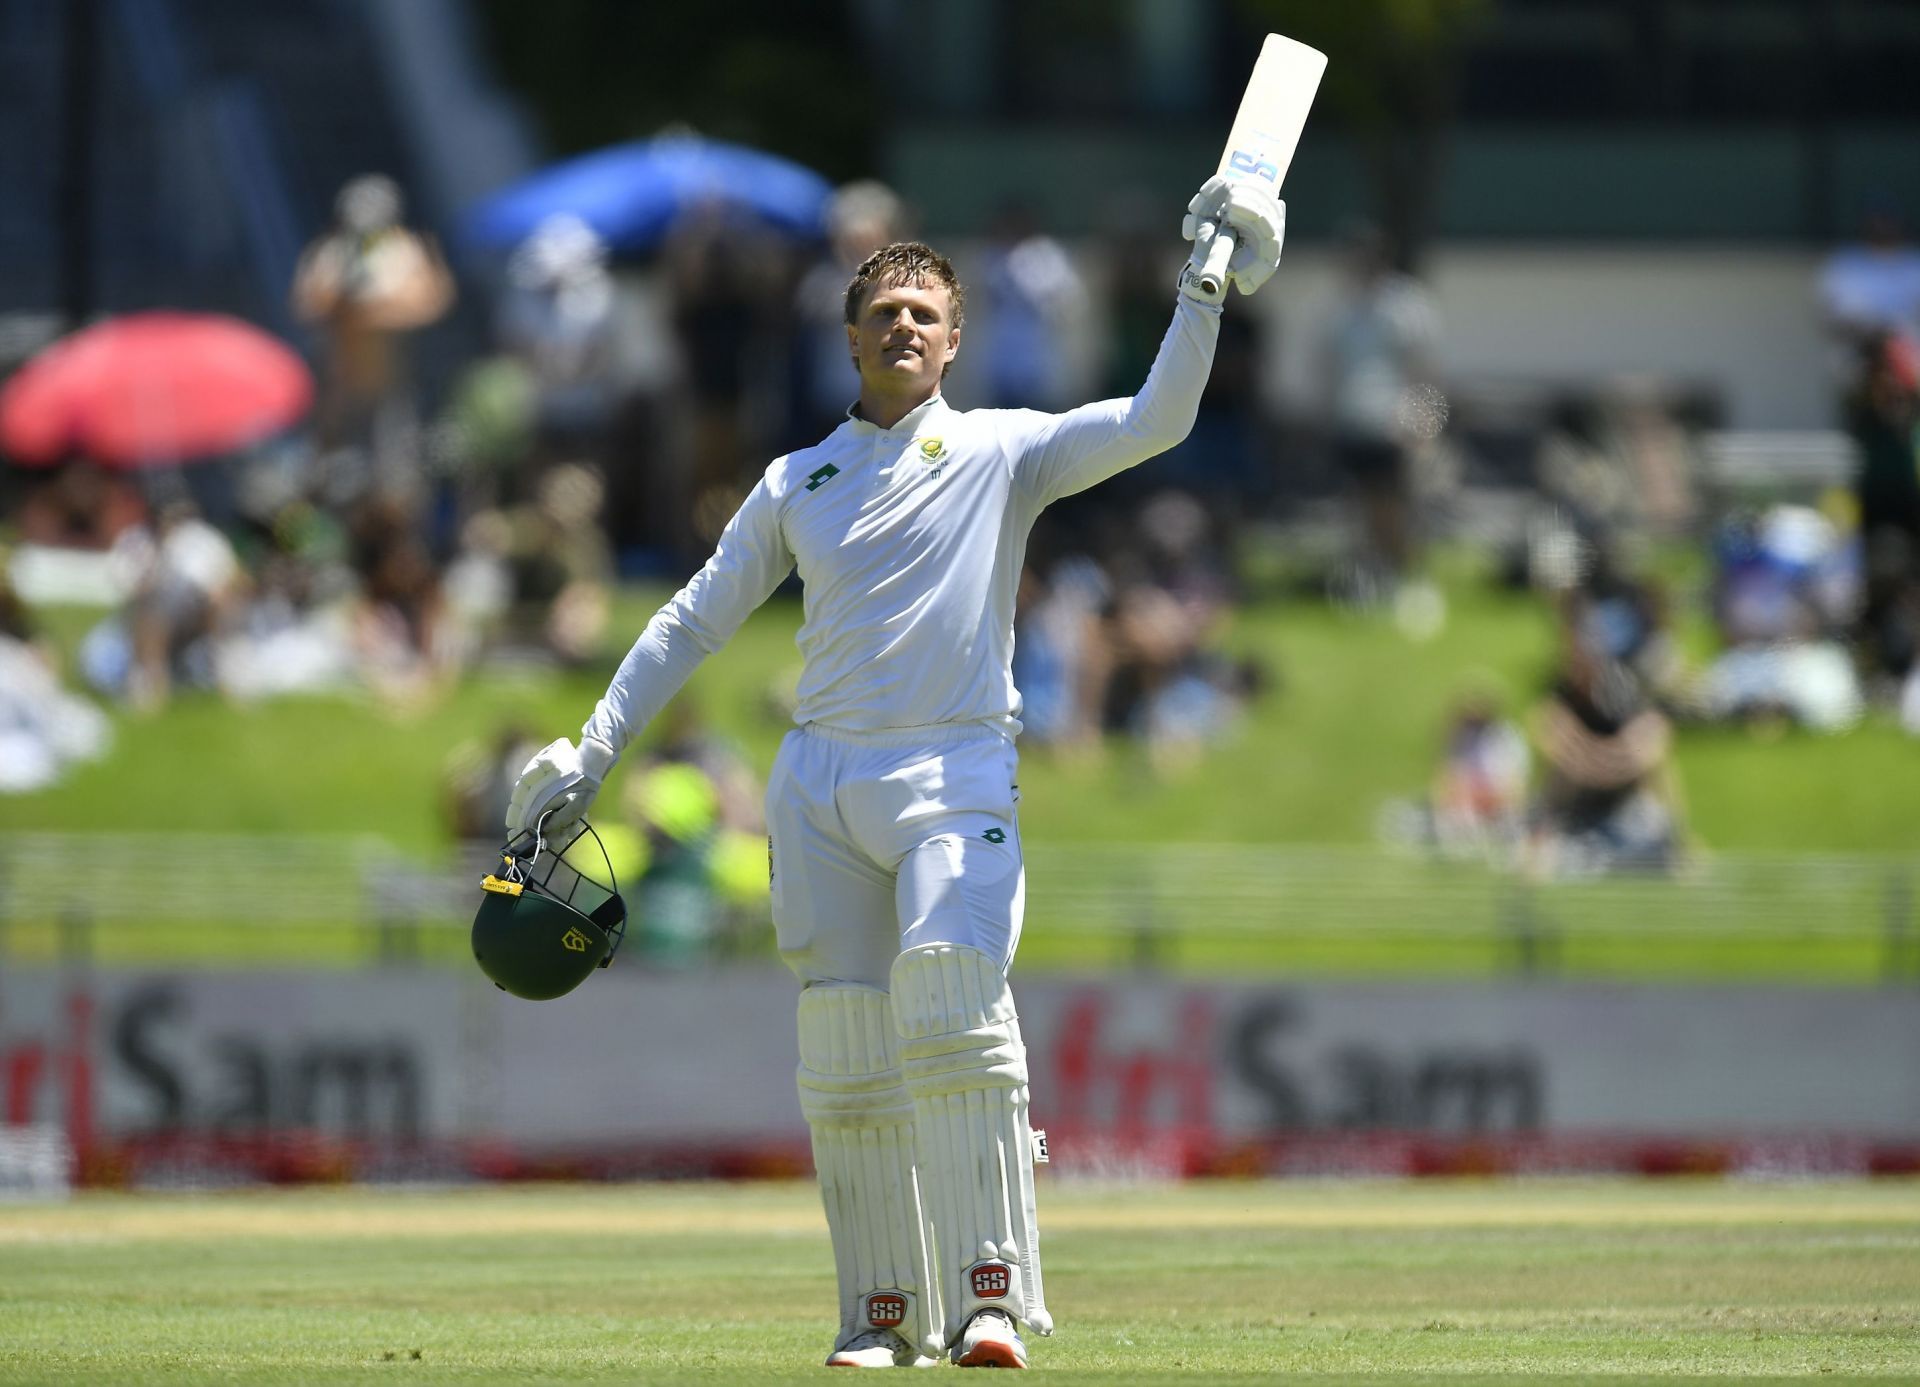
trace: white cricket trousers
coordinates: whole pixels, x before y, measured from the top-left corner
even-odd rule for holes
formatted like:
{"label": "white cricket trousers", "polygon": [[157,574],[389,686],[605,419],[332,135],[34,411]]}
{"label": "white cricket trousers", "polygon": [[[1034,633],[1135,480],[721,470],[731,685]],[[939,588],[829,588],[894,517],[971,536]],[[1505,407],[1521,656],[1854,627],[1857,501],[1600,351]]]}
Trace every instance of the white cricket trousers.
{"label": "white cricket trousers", "polygon": [[807,724],[785,736],[767,786],[772,908],[781,957],[805,985],[838,981],[887,990],[891,965],[904,948],[937,943],[968,945],[1008,968],[1017,946],[1024,910],[1024,873],[1016,817],[1016,751],[1011,741],[991,729],[972,725],[857,734]]}

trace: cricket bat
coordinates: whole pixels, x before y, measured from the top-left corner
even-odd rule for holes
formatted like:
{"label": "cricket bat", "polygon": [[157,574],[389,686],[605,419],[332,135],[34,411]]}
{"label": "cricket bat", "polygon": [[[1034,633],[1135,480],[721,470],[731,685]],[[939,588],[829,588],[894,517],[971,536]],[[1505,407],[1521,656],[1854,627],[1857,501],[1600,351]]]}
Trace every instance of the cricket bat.
{"label": "cricket bat", "polygon": [[[1269,189],[1276,197],[1289,167],[1328,60],[1323,53],[1275,33],[1265,39],[1234,119],[1217,172],[1231,179],[1259,179],[1270,185]],[[1216,236],[1198,278],[1208,294],[1219,294],[1235,244],[1230,232]]]}

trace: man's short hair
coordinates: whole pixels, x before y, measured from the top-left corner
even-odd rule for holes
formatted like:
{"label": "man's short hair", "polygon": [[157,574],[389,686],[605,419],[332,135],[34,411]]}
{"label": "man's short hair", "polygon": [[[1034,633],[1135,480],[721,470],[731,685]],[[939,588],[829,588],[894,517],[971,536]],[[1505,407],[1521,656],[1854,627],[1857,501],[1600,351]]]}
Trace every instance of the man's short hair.
{"label": "man's short hair", "polygon": [[846,325],[855,326],[862,303],[870,289],[905,285],[917,287],[942,287],[950,294],[952,328],[961,328],[964,317],[964,290],[948,259],[921,242],[894,242],[871,254],[856,270],[847,287],[844,311]]}

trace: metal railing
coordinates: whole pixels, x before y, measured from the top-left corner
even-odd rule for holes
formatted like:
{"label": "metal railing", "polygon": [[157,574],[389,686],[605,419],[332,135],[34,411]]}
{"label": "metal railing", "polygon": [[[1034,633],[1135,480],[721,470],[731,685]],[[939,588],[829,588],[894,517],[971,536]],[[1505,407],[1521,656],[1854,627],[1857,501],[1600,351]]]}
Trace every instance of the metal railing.
{"label": "metal railing", "polygon": [[[1360,847],[1173,844],[1096,846],[1066,844],[1028,848],[1028,949],[1050,947],[1100,962],[1337,968],[1371,948],[1385,971],[1609,972],[1658,956],[1694,960],[1694,971],[1920,981],[1920,855],[1715,854],[1668,874],[1540,881],[1486,867]],[[192,954],[194,936],[204,934],[210,957],[239,937],[301,929],[357,938],[342,957],[394,959],[444,951],[472,917],[476,881],[490,861],[490,850],[422,864],[375,837],[24,833],[0,840],[0,951],[30,931],[113,934],[124,952],[138,953],[141,939],[166,940],[166,952]]]}
{"label": "metal railing", "polygon": [[1915,908],[1920,856],[1717,854],[1688,863],[1671,873],[1542,880],[1486,866],[1360,847],[1159,845],[1144,847],[1059,847],[1029,852],[1029,914],[1052,930],[1134,938],[1141,958],[1157,958],[1181,940],[1205,935],[1265,942],[1274,958],[1316,943],[1373,941],[1384,947],[1450,944],[1492,951],[1498,965],[1530,973],[1628,964],[1634,951],[1656,950],[1737,972],[1799,972],[1793,957],[1834,965],[1814,970],[1920,979],[1920,927]]}

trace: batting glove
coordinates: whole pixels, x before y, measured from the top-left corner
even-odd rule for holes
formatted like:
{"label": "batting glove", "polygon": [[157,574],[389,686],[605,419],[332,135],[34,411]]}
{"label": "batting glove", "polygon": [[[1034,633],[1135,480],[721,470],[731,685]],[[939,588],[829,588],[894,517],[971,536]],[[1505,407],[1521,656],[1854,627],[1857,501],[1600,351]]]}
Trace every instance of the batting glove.
{"label": "batting glove", "polygon": [[509,842],[535,829],[551,837],[583,818],[617,756],[608,746],[584,737],[578,748],[564,737],[547,745],[526,764],[513,790],[505,818]]}
{"label": "batting glove", "polygon": [[[1197,300],[1217,306],[1224,298],[1227,282],[1237,284],[1243,296],[1254,293],[1273,273],[1279,264],[1285,229],[1285,205],[1257,183],[1216,175],[1210,178],[1192,199],[1182,225],[1182,235],[1195,244],[1180,279],[1180,291]],[[1216,237],[1224,230],[1231,233],[1236,244],[1218,293],[1208,294],[1201,283],[1201,272]]]}

